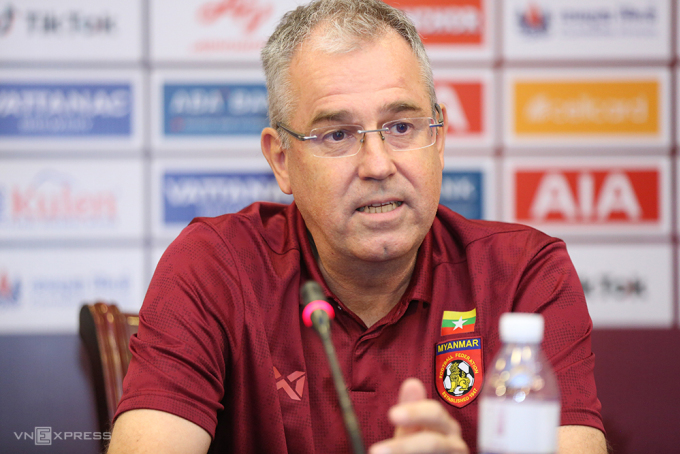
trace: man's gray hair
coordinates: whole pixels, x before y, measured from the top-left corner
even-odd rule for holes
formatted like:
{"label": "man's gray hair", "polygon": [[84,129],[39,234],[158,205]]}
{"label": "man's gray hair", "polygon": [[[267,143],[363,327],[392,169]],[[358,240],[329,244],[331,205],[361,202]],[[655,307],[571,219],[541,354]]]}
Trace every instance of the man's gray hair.
{"label": "man's gray hair", "polygon": [[[383,36],[391,30],[395,31],[406,40],[412,49],[419,63],[422,77],[428,91],[433,111],[436,100],[432,72],[427,54],[414,25],[403,12],[377,0],[318,0],[286,13],[262,50],[261,54],[267,85],[270,123],[274,128],[278,122],[287,123],[295,106],[291,93],[289,74],[290,65],[296,51],[319,25],[323,24],[321,40],[315,42],[323,51],[331,53],[346,53],[356,49],[366,42]],[[285,133],[282,137],[284,147],[289,146],[289,139]]]}

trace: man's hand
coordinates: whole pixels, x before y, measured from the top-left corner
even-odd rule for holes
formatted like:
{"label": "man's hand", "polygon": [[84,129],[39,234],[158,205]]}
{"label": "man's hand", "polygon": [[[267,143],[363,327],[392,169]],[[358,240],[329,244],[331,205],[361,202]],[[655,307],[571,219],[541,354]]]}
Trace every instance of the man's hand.
{"label": "man's hand", "polygon": [[370,454],[440,453],[459,454],[468,454],[469,450],[462,438],[460,424],[450,416],[441,403],[434,400],[428,400],[425,387],[421,381],[413,377],[404,381],[400,387],[398,404],[390,409],[388,415],[391,422],[396,426],[394,438],[374,444],[369,450]]}

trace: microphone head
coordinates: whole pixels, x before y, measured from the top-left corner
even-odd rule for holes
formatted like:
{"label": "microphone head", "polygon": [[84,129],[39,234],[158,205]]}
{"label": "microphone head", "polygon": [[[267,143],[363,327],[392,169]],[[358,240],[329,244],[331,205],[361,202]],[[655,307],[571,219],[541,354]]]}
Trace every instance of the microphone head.
{"label": "microphone head", "polygon": [[302,286],[300,290],[301,298],[301,305],[307,306],[310,302],[320,300],[325,302],[325,296],[321,287],[317,282],[313,280],[309,280]]}

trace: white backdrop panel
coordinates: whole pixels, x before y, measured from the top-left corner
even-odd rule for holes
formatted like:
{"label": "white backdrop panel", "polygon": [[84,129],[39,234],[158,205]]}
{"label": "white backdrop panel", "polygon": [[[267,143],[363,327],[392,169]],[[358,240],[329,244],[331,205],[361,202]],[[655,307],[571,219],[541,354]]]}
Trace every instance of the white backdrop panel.
{"label": "white backdrop panel", "polygon": [[114,302],[124,311],[139,311],[145,290],[143,252],[141,248],[72,248],[66,249],[53,248],[49,249],[10,249],[0,250],[0,287],[3,291],[0,295],[0,334],[54,332],[77,333],[79,307],[84,303],[102,300]]}
{"label": "white backdrop panel", "polygon": [[669,60],[671,55],[671,27],[670,0],[504,0],[503,5],[503,56],[509,60],[534,60],[544,62],[554,60],[589,60],[593,61],[632,60]]}
{"label": "white backdrop panel", "polygon": [[52,153],[79,150],[94,154],[104,151],[124,150],[140,152],[143,144],[144,118],[143,81],[142,70],[106,69],[0,69],[0,151],[27,150]]}
{"label": "white backdrop panel", "polygon": [[6,160],[0,168],[0,239],[71,239],[94,238],[102,239],[117,238],[141,239],[143,235],[143,195],[144,189],[141,159],[96,159],[92,160],[64,159],[37,160]]}
{"label": "white backdrop panel", "polygon": [[137,62],[141,60],[142,52],[142,3],[138,0],[20,0],[20,1],[0,3],[0,23],[3,29],[0,33],[0,54],[3,60],[22,62],[86,62],[90,63],[109,62]]}
{"label": "white backdrop panel", "polygon": [[590,312],[595,328],[671,328],[673,324],[673,306],[672,245],[668,244],[576,245],[570,244],[568,249],[583,285]]}

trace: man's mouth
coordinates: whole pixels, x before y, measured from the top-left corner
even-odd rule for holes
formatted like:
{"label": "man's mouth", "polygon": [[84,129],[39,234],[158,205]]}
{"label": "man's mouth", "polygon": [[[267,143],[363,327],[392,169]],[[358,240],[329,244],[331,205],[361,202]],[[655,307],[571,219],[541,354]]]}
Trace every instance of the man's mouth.
{"label": "man's mouth", "polygon": [[399,201],[391,202],[374,204],[361,207],[356,210],[358,211],[368,213],[386,213],[391,211],[402,205],[403,202]]}

